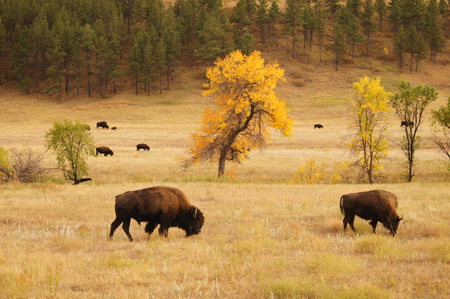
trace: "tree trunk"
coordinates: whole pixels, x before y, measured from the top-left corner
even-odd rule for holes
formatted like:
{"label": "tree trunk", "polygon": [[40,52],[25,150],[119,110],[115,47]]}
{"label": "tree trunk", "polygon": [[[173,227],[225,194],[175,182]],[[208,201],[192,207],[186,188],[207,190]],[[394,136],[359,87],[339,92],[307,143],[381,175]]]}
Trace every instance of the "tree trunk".
{"label": "tree trunk", "polygon": [[218,176],[219,178],[223,176],[225,174],[226,160],[226,152],[221,152],[219,159]]}

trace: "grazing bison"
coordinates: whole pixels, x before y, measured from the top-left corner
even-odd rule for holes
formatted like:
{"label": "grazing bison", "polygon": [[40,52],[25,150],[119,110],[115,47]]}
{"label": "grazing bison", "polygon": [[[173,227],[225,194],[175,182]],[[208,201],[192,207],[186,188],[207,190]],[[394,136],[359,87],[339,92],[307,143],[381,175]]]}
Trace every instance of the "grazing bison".
{"label": "grazing bison", "polygon": [[108,126],[106,121],[100,121],[102,122],[97,122],[97,124],[96,128],[99,128],[100,127],[104,129],[109,129],[109,126]]}
{"label": "grazing bison", "polygon": [[104,156],[111,155],[111,156],[113,155],[113,151],[108,147],[103,146],[101,147],[96,147],[96,154],[97,156],[100,152],[100,154],[104,154]]}
{"label": "grazing bison", "polygon": [[204,223],[204,216],[200,210],[189,203],[184,193],[180,189],[163,186],[157,186],[139,190],[126,192],[116,196],[115,203],[115,207],[116,219],[111,223],[110,238],[112,239],[114,232],[121,223],[124,230],[130,241],[133,241],[129,228],[131,219],[135,219],[140,225],[140,222],[148,222],[144,230],[150,235],[159,223],[159,235],[166,237],[168,236],[168,229],[171,227],[178,227],[182,229],[186,232],[186,237],[197,234],[199,234]]}
{"label": "grazing bison", "polygon": [[319,128],[317,129],[322,129],[323,127],[323,125],[321,124],[314,124],[314,129]]}
{"label": "grazing bison", "polygon": [[116,130],[118,128],[115,126],[110,129],[112,130]]}
{"label": "grazing bison", "polygon": [[412,121],[401,121],[401,123],[400,127],[408,127],[412,126],[410,127],[414,126],[414,123]]}
{"label": "grazing bison", "polygon": [[150,149],[150,148],[147,144],[141,143],[142,144],[137,144],[137,150],[141,151],[139,150],[141,149],[149,151]]}
{"label": "grazing bison", "polygon": [[399,223],[403,218],[399,217],[396,211],[398,204],[397,198],[393,193],[382,190],[370,190],[372,191],[345,194],[340,199],[340,209],[342,214],[344,214],[343,224],[345,232],[348,223],[353,231],[356,232],[353,224],[355,216],[356,215],[365,220],[372,220],[368,223],[373,227],[373,233],[375,233],[377,222],[381,222],[386,228],[390,230],[390,233],[394,236],[396,235]]}

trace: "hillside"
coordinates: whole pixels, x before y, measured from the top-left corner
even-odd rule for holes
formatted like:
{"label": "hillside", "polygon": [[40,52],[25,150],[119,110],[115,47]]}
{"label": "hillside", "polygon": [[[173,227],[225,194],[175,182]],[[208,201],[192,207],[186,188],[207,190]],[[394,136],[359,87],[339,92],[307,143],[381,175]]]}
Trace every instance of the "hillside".
{"label": "hillside", "polygon": [[[202,177],[216,177],[216,165],[201,165],[182,171],[178,159],[184,152],[189,136],[199,125],[202,112],[209,104],[211,100],[202,97],[202,86],[206,65],[190,68],[183,68],[169,91],[136,96],[126,83],[121,84],[121,92],[106,99],[70,96],[59,99],[43,94],[25,94],[8,85],[0,87],[1,97],[0,125],[5,129],[0,132],[1,146],[9,150],[28,148],[44,153],[43,136],[55,119],[76,119],[86,122],[94,128],[97,121],[104,120],[119,128],[115,132],[97,129],[92,130],[98,146],[105,145],[115,149],[117,154],[106,162],[103,158],[91,159],[91,175],[98,181],[116,181],[124,179],[119,173],[124,173],[131,179],[197,180]],[[445,104],[450,94],[450,68],[448,63],[450,55],[448,46],[434,65],[427,60],[422,62],[420,71],[411,73],[405,69],[401,70],[389,64],[384,64],[379,60],[356,56],[353,64],[344,65],[337,71],[326,59],[320,64],[308,54],[301,54],[295,61],[285,52],[272,47],[262,53],[266,60],[277,60],[285,71],[286,82],[281,82],[276,90],[279,97],[286,101],[295,121],[294,137],[287,139],[274,134],[273,143],[264,150],[252,153],[249,160],[236,167],[229,165],[232,177],[247,181],[289,181],[297,166],[312,158],[326,162],[330,172],[339,162],[350,159],[343,145],[349,124],[349,115],[346,102],[352,95],[352,84],[364,76],[379,77],[387,90],[396,93],[401,79],[414,83],[430,85],[439,93],[439,99],[429,107],[435,109]],[[417,179],[427,181],[439,181],[445,177],[445,166],[433,144],[428,110],[420,135],[423,141],[418,152]],[[387,180],[391,182],[402,181],[403,156],[397,144],[402,133],[395,115],[391,115],[389,137],[391,148],[388,159],[385,164]],[[141,142],[147,143],[152,147],[151,154],[145,156],[133,152],[134,145]],[[45,152],[45,164],[52,169],[55,164],[53,153]],[[313,123],[323,123],[325,130],[313,130]]]}

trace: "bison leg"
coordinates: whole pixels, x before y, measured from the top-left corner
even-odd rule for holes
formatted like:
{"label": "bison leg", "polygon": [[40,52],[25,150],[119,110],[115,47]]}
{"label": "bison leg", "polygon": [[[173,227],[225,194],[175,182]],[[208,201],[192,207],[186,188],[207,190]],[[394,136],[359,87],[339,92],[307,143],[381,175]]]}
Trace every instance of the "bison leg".
{"label": "bison leg", "polygon": [[347,224],[350,224],[351,229],[355,232],[357,231],[354,228],[353,224],[355,216],[355,215],[350,216],[346,215],[345,216],[343,222],[344,230],[345,232],[347,228]]}
{"label": "bison leg", "polygon": [[131,220],[131,218],[127,218],[127,219],[123,221],[123,223],[122,227],[124,231],[128,237],[130,241],[133,241],[133,239],[129,231],[130,224]]}
{"label": "bison leg", "polygon": [[123,222],[123,220],[119,218],[116,218],[111,224],[110,235],[110,239],[114,238],[113,237],[113,235],[118,226]]}
{"label": "bison leg", "polygon": [[355,233],[356,231],[356,229],[354,227],[354,223],[355,215],[352,215],[349,219],[349,221],[348,222],[351,228]]}
{"label": "bison leg", "polygon": [[372,226],[373,230],[373,233],[376,234],[376,229],[377,223],[378,221],[374,219],[375,220],[373,220],[368,223]]}
{"label": "bison leg", "polygon": [[145,227],[145,232],[149,234],[149,235],[152,234],[154,230],[158,224],[154,222],[148,222],[146,226]]}
{"label": "bison leg", "polygon": [[168,227],[164,227],[163,225],[160,225],[160,227],[158,231],[160,236],[167,237],[168,237]]}

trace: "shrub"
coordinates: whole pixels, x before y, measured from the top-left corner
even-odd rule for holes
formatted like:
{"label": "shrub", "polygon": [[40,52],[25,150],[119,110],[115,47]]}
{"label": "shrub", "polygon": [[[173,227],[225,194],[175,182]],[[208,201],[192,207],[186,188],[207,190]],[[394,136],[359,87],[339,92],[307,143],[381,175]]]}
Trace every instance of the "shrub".
{"label": "shrub", "polygon": [[9,181],[14,180],[26,183],[34,182],[40,179],[44,172],[44,168],[40,165],[43,159],[42,155],[33,153],[32,150],[28,149],[18,152],[13,150],[11,157],[9,157],[9,153],[4,149],[0,147],[0,179],[3,181]]}
{"label": "shrub", "polygon": [[315,158],[313,157],[306,161],[305,165],[299,165],[297,172],[293,176],[291,182],[298,184],[311,184],[320,183],[325,178],[325,174],[324,176],[326,166],[325,163],[319,164],[321,165],[316,164]]}

